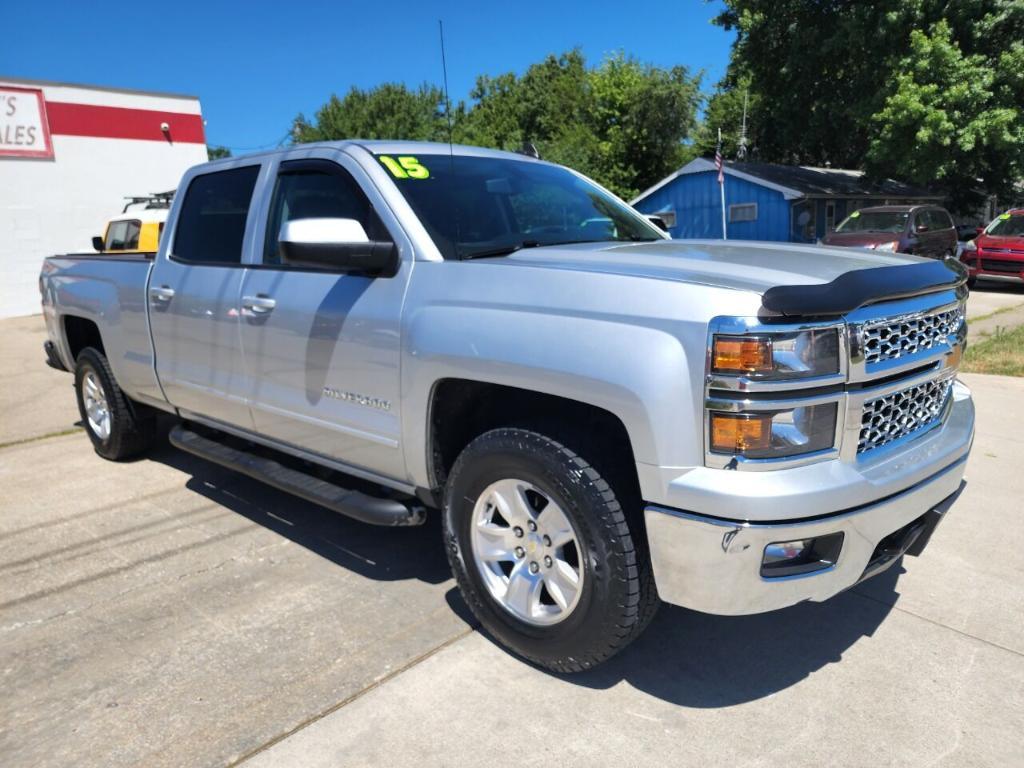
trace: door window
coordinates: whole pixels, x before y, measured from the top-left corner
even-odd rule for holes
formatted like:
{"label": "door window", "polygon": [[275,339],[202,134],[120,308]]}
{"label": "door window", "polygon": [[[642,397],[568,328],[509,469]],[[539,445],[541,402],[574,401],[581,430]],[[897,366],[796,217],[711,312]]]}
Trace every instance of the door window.
{"label": "door window", "polygon": [[250,203],[260,167],[256,165],[199,175],[191,181],[184,199],[175,232],[172,254],[175,259],[195,263],[231,265],[241,263],[245,227]]}
{"label": "door window", "polygon": [[311,163],[307,161],[284,162],[276,182],[268,220],[263,259],[263,264],[278,265],[282,263],[279,245],[279,236],[283,225],[289,221],[314,218],[337,218],[354,219],[361,224],[370,240],[389,239],[381,223],[374,212],[368,199],[348,172],[333,163]]}

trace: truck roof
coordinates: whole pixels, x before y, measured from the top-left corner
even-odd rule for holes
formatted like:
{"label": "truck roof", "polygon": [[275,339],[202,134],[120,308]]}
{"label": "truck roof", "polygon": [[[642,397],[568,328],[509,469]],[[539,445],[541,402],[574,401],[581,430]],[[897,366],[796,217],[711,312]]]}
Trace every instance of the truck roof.
{"label": "truck roof", "polygon": [[253,158],[271,156],[298,149],[329,148],[342,149],[352,146],[359,146],[374,154],[447,154],[451,153],[458,156],[488,157],[512,159],[533,162],[544,162],[528,155],[512,152],[467,145],[438,142],[395,140],[371,140],[351,139],[348,140],[313,142],[287,146],[259,152],[211,161],[210,165],[233,162],[241,158]]}

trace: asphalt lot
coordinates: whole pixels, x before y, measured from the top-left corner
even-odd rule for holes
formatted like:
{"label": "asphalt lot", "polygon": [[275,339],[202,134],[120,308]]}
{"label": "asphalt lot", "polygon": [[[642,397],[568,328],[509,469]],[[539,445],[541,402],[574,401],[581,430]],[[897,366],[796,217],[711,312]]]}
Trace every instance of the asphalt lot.
{"label": "asphalt lot", "polygon": [[[1020,522],[1024,492],[1024,379],[964,375],[978,402],[978,434],[968,470],[969,487],[923,556],[828,602],[752,617],[718,618],[665,605],[641,641],[598,671],[570,677],[553,676],[520,663],[472,627],[447,571],[436,522],[411,530],[376,529],[350,521],[163,446],[146,459],[118,465],[97,458],[82,433],[62,434],[77,422],[70,377],[42,365],[40,317],[0,322],[0,507],[0,766],[245,765],[287,766],[436,765],[820,765],[1003,766],[1024,764],[1024,528]],[[1008,294],[976,292],[970,315],[998,310]]]}

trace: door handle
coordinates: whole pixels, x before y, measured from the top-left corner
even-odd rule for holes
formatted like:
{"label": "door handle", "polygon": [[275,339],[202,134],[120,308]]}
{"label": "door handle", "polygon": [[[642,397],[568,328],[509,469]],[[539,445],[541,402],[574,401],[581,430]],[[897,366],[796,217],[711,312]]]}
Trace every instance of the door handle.
{"label": "door handle", "polygon": [[149,291],[150,299],[155,302],[160,302],[165,303],[170,301],[174,297],[175,293],[174,289],[164,285],[165,286],[151,287]]}
{"label": "door handle", "polygon": [[273,310],[276,305],[276,301],[272,298],[268,296],[260,294],[255,296],[242,296],[242,307],[248,309],[255,313],[267,313]]}

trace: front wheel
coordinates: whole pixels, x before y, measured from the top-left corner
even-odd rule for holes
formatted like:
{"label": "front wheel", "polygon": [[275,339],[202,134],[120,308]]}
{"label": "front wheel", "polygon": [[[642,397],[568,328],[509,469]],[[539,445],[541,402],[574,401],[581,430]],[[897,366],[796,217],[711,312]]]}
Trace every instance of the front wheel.
{"label": "front wheel", "polygon": [[445,488],[444,529],[449,558],[457,582],[474,615],[499,642],[530,661],[557,672],[572,672],[591,668],[617,653],[639,634],[652,617],[658,602],[640,530],[639,509],[624,511],[615,491],[592,465],[569,448],[541,434],[521,429],[496,429],[478,437],[459,455]]}

